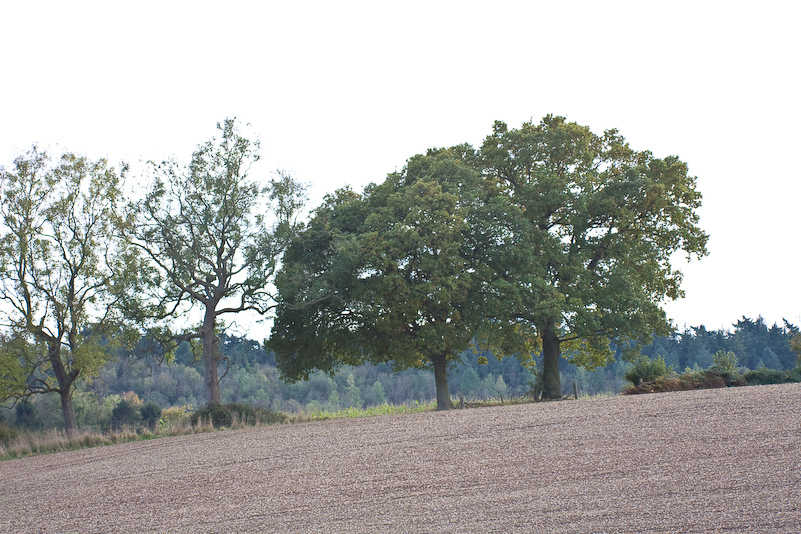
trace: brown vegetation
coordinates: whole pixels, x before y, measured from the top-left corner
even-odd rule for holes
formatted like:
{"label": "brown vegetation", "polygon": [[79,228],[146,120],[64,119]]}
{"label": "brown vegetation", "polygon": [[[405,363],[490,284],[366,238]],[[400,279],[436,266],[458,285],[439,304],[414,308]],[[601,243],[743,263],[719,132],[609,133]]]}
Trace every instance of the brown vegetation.
{"label": "brown vegetation", "polygon": [[103,533],[114,532],[573,532],[801,532],[801,417],[801,384],[790,384],[603,398],[283,425],[151,440],[0,462],[0,533],[57,532]]}

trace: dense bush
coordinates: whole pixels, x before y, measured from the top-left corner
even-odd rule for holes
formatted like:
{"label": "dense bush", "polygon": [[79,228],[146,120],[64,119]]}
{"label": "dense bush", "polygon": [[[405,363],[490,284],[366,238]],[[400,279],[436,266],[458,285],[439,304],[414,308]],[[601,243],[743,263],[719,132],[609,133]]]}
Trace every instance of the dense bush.
{"label": "dense bush", "polygon": [[643,383],[651,382],[659,378],[668,378],[673,372],[672,367],[667,366],[663,356],[659,356],[654,359],[642,355],[632,362],[632,366],[625,374],[626,380],[637,386]]}
{"label": "dense bush", "polygon": [[198,424],[198,422],[209,422],[216,427],[230,427],[236,424],[243,425],[269,424],[282,423],[286,421],[286,415],[261,408],[255,408],[251,406],[238,403],[230,403],[228,404],[211,404],[203,406],[192,414],[191,419],[192,424]]}
{"label": "dense bush", "polygon": [[160,422],[161,425],[166,428],[170,428],[181,425],[181,424],[190,420],[191,414],[191,409],[187,406],[182,406],[178,407],[174,407],[163,409],[161,413]]}
{"label": "dense bush", "polygon": [[688,368],[681,374],[677,376],[660,377],[651,381],[629,386],[623,390],[623,394],[635,394],[674,391],[718,388],[740,386],[778,384],[794,382],[801,382],[801,367],[786,371],[782,371],[763,367],[740,374],[736,369],[736,357],[731,353],[726,354],[716,354],[716,360],[712,367],[705,370],[696,365],[692,368]]}
{"label": "dense bush", "polygon": [[[801,363],[798,366],[786,372],[789,379],[788,381],[796,383],[801,382]],[[801,354],[798,358],[801,359]]]}
{"label": "dense bush", "polygon": [[714,354],[711,369],[722,374],[733,374],[738,372],[738,359],[735,353],[728,351],[719,351]]}
{"label": "dense bush", "polygon": [[10,442],[14,439],[19,435],[19,430],[9,427],[4,421],[0,423],[0,444],[6,444]]}
{"label": "dense bush", "polygon": [[111,427],[116,430],[122,429],[124,427],[136,427],[141,421],[142,417],[138,407],[135,403],[123,398],[119,402],[112,411],[111,420]]}
{"label": "dense bush", "polygon": [[746,382],[751,385],[759,385],[776,384],[792,382],[797,382],[798,380],[794,378],[792,371],[787,372],[763,367],[759,369],[747,371],[743,376]]}
{"label": "dense bush", "polygon": [[161,418],[162,412],[162,408],[156,403],[152,401],[143,404],[139,409],[142,423],[152,430],[154,428]]}
{"label": "dense bush", "polygon": [[35,404],[27,401],[18,402],[15,408],[15,421],[17,426],[32,430],[38,429],[42,427],[42,421],[39,415]]}

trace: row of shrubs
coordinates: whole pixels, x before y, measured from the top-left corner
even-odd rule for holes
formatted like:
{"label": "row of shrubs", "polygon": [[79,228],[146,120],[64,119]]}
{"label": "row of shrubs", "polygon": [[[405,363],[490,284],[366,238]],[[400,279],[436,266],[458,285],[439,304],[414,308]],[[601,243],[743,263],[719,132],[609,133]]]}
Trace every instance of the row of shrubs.
{"label": "row of shrubs", "polygon": [[287,422],[287,416],[282,413],[274,412],[270,410],[239,403],[230,403],[228,404],[216,404],[206,405],[193,412],[190,417],[192,424],[209,423],[216,428],[224,427],[251,426],[277,424]]}
{"label": "row of shrubs", "polygon": [[[209,404],[191,412],[187,409],[183,409],[180,414],[193,425],[204,424],[209,424],[216,428],[227,427],[250,426],[286,423],[287,415],[240,403],[230,403],[228,404]],[[153,401],[138,405],[124,398],[117,405],[112,411],[111,422],[111,428],[116,431],[125,428],[139,429],[146,428],[152,431],[159,425],[163,428],[169,428],[175,421],[162,419],[163,410]]]}
{"label": "row of shrubs", "polygon": [[[117,431],[125,428],[154,430],[162,418],[163,410],[157,403],[150,401],[143,404],[135,394],[131,393],[120,397],[107,416],[105,427],[113,431]],[[24,400],[17,403],[13,409],[15,426],[29,430],[41,430],[47,426],[40,416],[37,408],[37,404]]]}
{"label": "row of shrubs", "polygon": [[713,356],[713,365],[707,369],[702,369],[697,365],[692,368],[688,368],[682,373],[676,373],[671,366],[667,366],[662,356],[653,359],[641,355],[626,373],[624,378],[632,384],[623,389],[623,394],[637,394],[740,386],[776,384],[801,382],[801,364],[794,369],[783,371],[764,367],[754,370],[742,369],[738,367],[737,357],[733,352],[720,351]]}

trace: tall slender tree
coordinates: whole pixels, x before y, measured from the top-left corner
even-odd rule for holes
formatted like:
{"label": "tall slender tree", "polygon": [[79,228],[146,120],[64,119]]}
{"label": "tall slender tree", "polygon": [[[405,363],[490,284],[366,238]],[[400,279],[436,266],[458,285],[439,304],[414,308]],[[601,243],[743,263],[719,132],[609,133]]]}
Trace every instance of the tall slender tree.
{"label": "tall slender tree", "polygon": [[181,167],[174,160],[153,164],[154,180],[144,199],[132,205],[134,218],[125,236],[151,260],[151,269],[143,271],[150,307],[137,309],[136,314],[164,319],[186,318],[193,308],[200,308],[201,318],[198,325],[182,329],[173,323],[174,339],[187,340],[199,339],[202,345],[207,401],[211,404],[220,402],[218,365],[222,358],[218,346],[218,331],[221,327],[220,318],[248,311],[266,314],[276,305],[270,285],[285,247],[298,225],[297,219],[305,197],[304,188],[285,172],[266,183],[250,180],[249,173],[252,165],[259,160],[259,143],[242,136],[234,120],[227,120],[217,126],[221,135],[199,146],[187,167]]}
{"label": "tall slender tree", "polygon": [[121,324],[120,308],[126,307],[139,266],[136,254],[114,239],[115,225],[119,220],[122,176],[104,160],[93,161],[74,154],[65,154],[55,162],[44,152],[34,146],[29,152],[15,160],[13,169],[0,171],[0,193],[2,197],[0,237],[0,300],[4,326],[10,330],[1,352],[6,366],[14,371],[14,388],[4,390],[5,396],[19,397],[40,393],[56,393],[60,396],[67,435],[74,436],[78,428],[71,396],[77,383],[95,374],[110,358],[104,342]]}

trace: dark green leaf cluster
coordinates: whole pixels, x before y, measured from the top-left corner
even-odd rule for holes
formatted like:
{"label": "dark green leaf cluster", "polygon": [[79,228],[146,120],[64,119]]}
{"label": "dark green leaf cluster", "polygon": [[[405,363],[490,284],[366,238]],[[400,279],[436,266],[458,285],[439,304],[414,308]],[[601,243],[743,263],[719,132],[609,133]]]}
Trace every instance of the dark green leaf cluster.
{"label": "dark green leaf cluster", "polygon": [[139,411],[142,422],[146,427],[152,430],[155,428],[161,418],[162,412],[162,408],[156,403],[152,401],[148,401],[140,406]]}
{"label": "dark green leaf cluster", "polygon": [[140,412],[139,407],[129,400],[125,399],[121,399],[117,405],[113,408],[111,416],[111,427],[116,430],[119,430],[126,427],[135,428],[139,425],[142,420],[142,415]]}
{"label": "dark green leaf cluster", "polygon": [[[470,344],[486,317],[493,285],[486,283],[489,268],[484,255],[497,253],[508,244],[500,224],[490,228],[476,212],[497,209],[498,203],[486,204],[481,173],[472,165],[476,155],[466,146],[434,150],[410,159],[402,172],[390,174],[382,184],[368,186],[362,195],[345,188],[328,197],[301,234],[286,251],[284,267],[275,281],[281,296],[270,342],[282,374],[291,380],[306,378],[313,368],[332,371],[342,364],[390,361],[398,368],[433,366],[442,403],[448,404],[445,374],[447,362],[456,361]],[[509,222],[511,214],[497,211],[495,219]]]}

